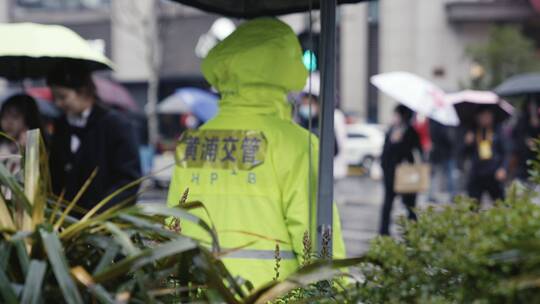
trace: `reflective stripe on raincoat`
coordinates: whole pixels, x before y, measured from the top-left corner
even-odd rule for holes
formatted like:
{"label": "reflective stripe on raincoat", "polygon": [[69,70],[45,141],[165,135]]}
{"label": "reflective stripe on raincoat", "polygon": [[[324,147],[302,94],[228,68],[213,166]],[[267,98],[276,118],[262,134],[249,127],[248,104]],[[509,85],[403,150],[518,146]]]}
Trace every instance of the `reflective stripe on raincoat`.
{"label": "reflective stripe on raincoat", "polygon": [[[177,155],[180,161],[176,166],[169,190],[168,205],[173,206],[178,204],[185,190],[189,188],[189,201],[202,201],[210,214],[210,218],[200,209],[189,211],[216,226],[222,250],[240,248],[223,257],[224,263],[233,274],[249,280],[257,287],[271,280],[275,275],[275,247],[279,242],[281,262],[280,279],[285,277],[296,270],[303,261],[303,235],[308,229],[315,240],[316,198],[318,159],[318,139],[312,136],[312,177],[309,176],[309,133],[291,120],[292,110],[286,99],[287,92],[302,89],[308,76],[301,59],[301,49],[296,36],[289,26],[276,19],[262,18],[244,23],[230,36],[212,50],[202,64],[203,74],[210,84],[219,91],[222,96],[218,115],[201,127],[196,140],[186,144]],[[249,158],[245,139],[234,135],[241,134],[263,134],[266,145],[258,146],[257,163],[250,167],[242,166],[247,161],[254,161],[255,157]],[[345,253],[337,212],[334,208],[334,257],[344,257]],[[207,233],[198,227],[182,222],[182,233],[205,241],[209,240]],[[220,134],[213,141],[218,143],[216,154],[209,155],[209,140],[205,134]],[[186,160],[188,148],[190,158]],[[312,205],[310,209],[310,188]]]}

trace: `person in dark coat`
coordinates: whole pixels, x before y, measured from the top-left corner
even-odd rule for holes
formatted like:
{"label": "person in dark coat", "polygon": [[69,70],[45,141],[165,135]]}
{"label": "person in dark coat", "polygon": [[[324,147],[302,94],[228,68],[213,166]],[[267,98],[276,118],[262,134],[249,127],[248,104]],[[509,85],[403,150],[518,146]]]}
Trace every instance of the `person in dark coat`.
{"label": "person in dark coat", "polygon": [[[91,77],[91,73],[82,65],[76,64],[61,64],[56,67],[49,76],[47,81],[53,93],[56,104],[65,114],[55,122],[54,133],[51,140],[50,155],[50,165],[53,190],[57,196],[64,192],[64,198],[71,201],[82,187],[93,171],[97,169],[97,174],[89,187],[82,196],[77,205],[87,210],[93,207],[110,194],[124,186],[138,179],[141,175],[137,143],[134,131],[129,122],[123,115],[102,105],[97,97],[96,89]],[[126,200],[133,202],[138,188],[134,187],[117,196],[100,211]]]}
{"label": "person in dark coat", "polygon": [[[446,184],[446,189],[449,193],[452,200],[455,195],[456,191],[455,187],[454,172],[457,170],[455,156],[456,152],[455,145],[455,132],[454,128],[445,126],[433,120],[430,120],[430,130],[432,146],[429,156],[430,163],[432,168],[432,180],[437,176],[444,177]],[[432,182],[430,188],[428,198],[430,202],[438,202],[437,196],[435,198],[436,191],[440,191],[440,183]]]}
{"label": "person in dark coat", "polygon": [[298,109],[298,121],[301,126],[319,136],[319,109],[318,96],[313,94],[306,93],[302,92],[300,96],[300,101]]}
{"label": "person in dark coat", "polygon": [[463,153],[471,160],[471,165],[468,176],[467,189],[468,195],[480,202],[483,194],[487,192],[490,196],[492,200],[504,199],[504,182],[507,176],[507,158],[508,154],[505,145],[505,139],[501,129],[495,123],[493,108],[486,106],[478,110],[474,127],[465,134]]}
{"label": "person in dark coat", "polygon": [[[302,92],[300,95],[300,101],[298,109],[298,122],[302,127],[316,135],[318,137],[320,136],[319,109],[319,97],[318,95],[306,92]],[[339,151],[342,149],[343,142],[338,142],[338,137],[336,133],[334,133],[334,157],[336,157],[343,151]],[[334,124],[334,129],[337,129],[337,122],[336,118]],[[337,108],[335,112],[339,111]]]}
{"label": "person in dark coat", "polygon": [[[379,233],[387,236],[389,232],[393,202],[396,196],[394,189],[395,172],[398,165],[403,162],[414,163],[414,153],[416,152],[422,156],[422,149],[418,133],[411,124],[413,112],[402,104],[395,108],[394,115],[394,120],[386,136],[381,158],[381,162],[384,178],[384,184],[385,192]],[[408,219],[416,220],[416,215],[413,209],[416,204],[416,194],[402,195],[402,200],[408,211]]]}
{"label": "person in dark coat", "polygon": [[522,115],[518,121],[513,133],[513,153],[517,160],[516,177],[525,182],[530,177],[528,162],[530,160],[536,159],[536,152],[534,151],[535,143],[535,139],[540,138],[540,112],[539,99],[529,100],[526,104]]}

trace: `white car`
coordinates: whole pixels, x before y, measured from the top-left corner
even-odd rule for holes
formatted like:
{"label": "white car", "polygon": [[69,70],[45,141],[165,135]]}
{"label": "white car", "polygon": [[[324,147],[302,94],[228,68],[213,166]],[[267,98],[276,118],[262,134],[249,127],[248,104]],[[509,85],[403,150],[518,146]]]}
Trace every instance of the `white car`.
{"label": "white car", "polygon": [[346,159],[349,166],[361,166],[369,170],[374,162],[379,159],[382,153],[385,137],[384,127],[380,125],[360,123],[347,125],[347,142],[345,146]]}

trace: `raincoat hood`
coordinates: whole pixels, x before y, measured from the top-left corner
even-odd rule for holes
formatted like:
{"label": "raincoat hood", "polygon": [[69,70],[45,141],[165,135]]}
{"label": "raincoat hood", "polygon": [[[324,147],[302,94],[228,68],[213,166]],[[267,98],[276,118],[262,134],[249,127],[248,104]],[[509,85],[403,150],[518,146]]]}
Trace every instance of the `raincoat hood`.
{"label": "raincoat hood", "polygon": [[221,109],[226,111],[230,107],[247,109],[251,108],[256,112],[263,111],[264,114],[273,114],[269,112],[290,116],[290,109],[286,102],[286,94],[291,91],[299,91],[304,87],[307,77],[307,71],[303,64],[300,44],[295,34],[289,26],[277,19],[271,18],[260,18],[246,22],[239,26],[237,30],[211,50],[202,63],[202,72],[209,83],[220,92],[223,98],[220,104]]}

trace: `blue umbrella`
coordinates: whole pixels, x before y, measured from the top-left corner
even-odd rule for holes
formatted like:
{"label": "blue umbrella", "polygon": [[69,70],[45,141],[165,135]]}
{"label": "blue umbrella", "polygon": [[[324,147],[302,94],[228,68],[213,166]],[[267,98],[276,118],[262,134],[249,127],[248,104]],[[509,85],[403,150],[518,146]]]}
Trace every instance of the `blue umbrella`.
{"label": "blue umbrella", "polygon": [[193,113],[200,121],[205,122],[214,117],[218,111],[218,97],[214,94],[208,91],[199,88],[191,87],[177,89],[176,92],[165,99],[158,105],[158,112],[162,114],[181,114],[189,112]]}

